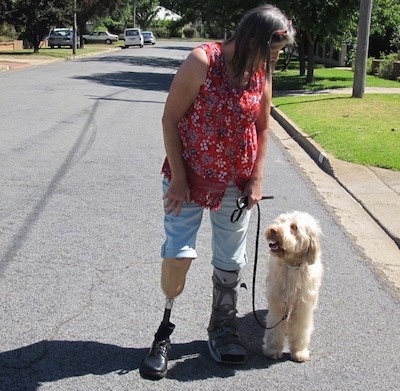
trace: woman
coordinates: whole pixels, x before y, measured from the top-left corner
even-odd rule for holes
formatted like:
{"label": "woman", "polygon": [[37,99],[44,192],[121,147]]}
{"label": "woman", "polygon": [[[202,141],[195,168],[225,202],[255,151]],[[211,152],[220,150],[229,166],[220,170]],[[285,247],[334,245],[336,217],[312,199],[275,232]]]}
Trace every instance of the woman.
{"label": "woman", "polygon": [[[270,5],[264,5],[247,12],[231,38],[223,43],[211,43],[202,45],[194,49],[176,73],[166,102],[162,120],[166,157],[162,170],[163,178],[166,240],[162,248],[161,286],[166,297],[164,318],[155,336],[154,341],[141,369],[142,375],[152,379],[159,379],[166,376],[171,334],[175,326],[169,321],[173,300],[183,291],[187,272],[193,259],[197,257],[195,244],[204,209],[210,209],[212,229],[213,300],[211,317],[208,329],[209,338],[208,344],[211,355],[215,361],[230,364],[240,364],[245,361],[246,353],[238,332],[236,322],[237,295],[242,267],[246,264],[246,236],[251,208],[262,198],[262,184],[267,148],[271,95],[271,70],[278,59],[279,51],[287,44],[294,43],[294,33],[291,24],[278,8]],[[244,197],[247,207],[236,222],[232,223],[230,217],[240,197]]]}

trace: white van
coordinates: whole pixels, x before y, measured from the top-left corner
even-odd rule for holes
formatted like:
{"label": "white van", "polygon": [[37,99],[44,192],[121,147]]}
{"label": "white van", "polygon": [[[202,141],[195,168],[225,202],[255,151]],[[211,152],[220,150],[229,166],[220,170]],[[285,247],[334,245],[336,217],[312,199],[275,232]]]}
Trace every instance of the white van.
{"label": "white van", "polygon": [[124,32],[124,39],[125,43],[124,45],[126,49],[130,46],[138,46],[143,49],[144,42],[142,33],[140,29],[138,28],[126,28]]}

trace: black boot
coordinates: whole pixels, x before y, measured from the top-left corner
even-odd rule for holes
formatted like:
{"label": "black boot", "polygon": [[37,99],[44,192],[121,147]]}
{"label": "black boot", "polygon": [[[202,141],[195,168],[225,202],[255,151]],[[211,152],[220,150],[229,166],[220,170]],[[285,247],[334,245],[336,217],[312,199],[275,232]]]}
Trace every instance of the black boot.
{"label": "black boot", "polygon": [[155,337],[149,352],[146,357],[140,369],[140,372],[143,377],[153,380],[158,380],[163,378],[167,375],[168,356],[171,346],[169,337],[172,333],[175,327],[175,325],[169,322],[165,323],[162,322],[159,327],[158,331],[156,332]]}

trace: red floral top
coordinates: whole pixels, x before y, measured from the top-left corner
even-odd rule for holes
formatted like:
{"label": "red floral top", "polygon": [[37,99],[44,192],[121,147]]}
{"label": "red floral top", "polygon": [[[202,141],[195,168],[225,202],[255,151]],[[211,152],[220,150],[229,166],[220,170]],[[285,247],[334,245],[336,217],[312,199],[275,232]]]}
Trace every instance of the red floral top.
{"label": "red floral top", "polygon": [[[206,51],[209,64],[206,79],[200,90],[196,99],[179,123],[178,128],[182,142],[183,150],[183,157],[186,163],[187,178],[191,188],[191,198],[197,203],[207,208],[218,209],[229,181],[233,181],[242,192],[244,187],[251,176],[257,154],[257,135],[255,123],[260,113],[260,103],[265,83],[265,71],[258,71],[253,73],[248,89],[244,90],[236,87],[229,81],[223,53],[223,47],[221,43],[210,43],[199,46]],[[166,158],[162,170],[166,178],[171,179],[171,172]]]}

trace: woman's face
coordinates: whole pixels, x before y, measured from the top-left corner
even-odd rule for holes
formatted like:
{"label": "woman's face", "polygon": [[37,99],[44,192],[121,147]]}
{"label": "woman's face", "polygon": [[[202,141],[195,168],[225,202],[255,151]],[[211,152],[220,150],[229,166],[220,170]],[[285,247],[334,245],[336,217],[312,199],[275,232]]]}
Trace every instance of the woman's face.
{"label": "woman's face", "polygon": [[279,55],[280,51],[284,48],[285,45],[281,45],[283,46],[275,46],[271,47],[270,56],[270,63],[273,64],[277,63],[278,59],[279,59]]}

